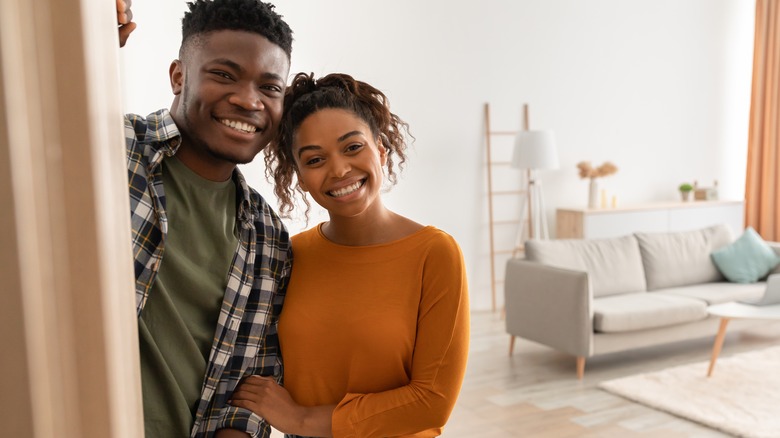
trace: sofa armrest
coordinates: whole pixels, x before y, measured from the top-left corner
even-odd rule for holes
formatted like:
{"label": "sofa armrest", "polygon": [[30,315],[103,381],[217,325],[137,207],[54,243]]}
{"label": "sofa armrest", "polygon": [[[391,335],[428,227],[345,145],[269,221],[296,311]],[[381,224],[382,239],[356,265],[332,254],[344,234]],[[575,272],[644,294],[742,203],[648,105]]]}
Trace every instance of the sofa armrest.
{"label": "sofa armrest", "polygon": [[589,357],[592,352],[593,327],[592,322],[592,294],[587,272],[559,268],[519,259],[509,259],[506,266],[505,289],[506,328],[509,335],[517,336],[549,346],[576,356]]}

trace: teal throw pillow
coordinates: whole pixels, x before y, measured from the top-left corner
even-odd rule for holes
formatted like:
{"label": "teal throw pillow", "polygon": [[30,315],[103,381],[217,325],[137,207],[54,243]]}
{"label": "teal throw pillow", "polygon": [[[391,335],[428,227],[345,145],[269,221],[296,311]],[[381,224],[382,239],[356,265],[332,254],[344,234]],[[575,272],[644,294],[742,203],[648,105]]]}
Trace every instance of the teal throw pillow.
{"label": "teal throw pillow", "polygon": [[780,258],[752,227],[748,227],[738,239],[729,245],[711,253],[711,258],[719,270],[729,281],[739,283],[754,283],[766,275],[780,263]]}

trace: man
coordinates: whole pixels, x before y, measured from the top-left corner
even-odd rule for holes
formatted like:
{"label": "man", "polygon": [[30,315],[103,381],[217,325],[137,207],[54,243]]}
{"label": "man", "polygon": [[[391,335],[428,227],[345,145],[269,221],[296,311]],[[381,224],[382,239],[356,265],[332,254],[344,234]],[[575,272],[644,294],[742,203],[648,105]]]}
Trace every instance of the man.
{"label": "man", "polygon": [[[194,0],[183,17],[180,57],[171,64],[169,74],[174,98],[170,110],[160,110],[143,118],[132,114],[125,117],[145,427],[147,438],[223,436],[270,436],[270,427],[249,411],[229,406],[226,402],[241,379],[252,374],[281,378],[282,369],[278,346],[277,323],[289,277],[292,259],[288,233],[274,211],[257,192],[248,187],[236,165],[250,162],[275,135],[281,117],[283,97],[290,66],[292,31],[271,5],[255,0]],[[121,46],[135,27],[128,2],[116,0]]]}

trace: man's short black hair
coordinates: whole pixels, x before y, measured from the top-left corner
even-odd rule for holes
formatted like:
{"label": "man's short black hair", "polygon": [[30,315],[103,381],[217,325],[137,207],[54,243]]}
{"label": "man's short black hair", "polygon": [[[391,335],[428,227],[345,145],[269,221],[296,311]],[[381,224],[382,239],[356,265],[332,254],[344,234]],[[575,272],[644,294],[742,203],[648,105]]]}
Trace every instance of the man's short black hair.
{"label": "man's short black hair", "polygon": [[274,5],[257,0],[196,0],[188,3],[189,11],[185,12],[182,22],[182,50],[192,36],[220,30],[235,30],[253,32],[261,35],[284,50],[289,59],[292,49],[292,31],[287,23],[274,10]]}

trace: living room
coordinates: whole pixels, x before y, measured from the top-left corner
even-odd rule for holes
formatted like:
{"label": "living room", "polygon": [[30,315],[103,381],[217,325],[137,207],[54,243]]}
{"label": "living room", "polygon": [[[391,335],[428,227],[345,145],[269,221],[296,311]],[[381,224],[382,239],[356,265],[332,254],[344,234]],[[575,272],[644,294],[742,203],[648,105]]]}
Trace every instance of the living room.
{"label": "living room", "polygon": [[[678,186],[685,181],[710,187],[717,179],[720,200],[740,200],[744,195],[752,69],[755,7],[753,1],[557,1],[417,2],[409,0],[386,4],[345,0],[336,2],[298,1],[277,3],[277,9],[295,30],[291,74],[301,71],[315,73],[346,72],[385,91],[394,111],[407,121],[415,138],[409,159],[398,183],[384,196],[389,206],[422,223],[432,224],[452,234],[461,245],[468,268],[472,305],[475,310],[491,309],[485,146],[484,103],[490,103],[492,130],[520,130],[523,104],[529,105],[530,129],[550,129],[556,134],[560,169],[540,172],[551,230],[556,208],[587,206],[588,182],[579,178],[576,164],[586,160],[597,166],[608,160],[618,167],[617,173],[599,182],[622,206],[679,200]],[[133,9],[139,28],[122,52],[125,110],[141,114],[170,105],[169,83],[160,77],[179,48],[180,33],[175,25],[185,8],[184,2],[167,2],[163,5],[138,3]],[[245,169],[250,185],[261,187],[264,197],[272,194],[259,159]],[[499,188],[519,188],[521,170],[506,173]],[[302,218],[288,223],[292,233],[306,227]],[[504,198],[510,209],[517,209],[517,200]],[[510,241],[516,228],[501,230]],[[310,225],[322,218],[315,209]],[[153,40],[156,51],[143,50]],[[501,154],[501,143],[493,146]]]}
{"label": "living room", "polygon": [[[610,206],[641,206],[681,202],[678,189],[682,182],[717,188],[720,201],[737,201],[745,199],[756,13],[755,0],[643,0],[628,2],[620,0],[488,0],[478,3],[445,0],[380,2],[353,0],[279,0],[275,5],[294,30],[291,74],[300,71],[316,73],[345,72],[377,86],[387,94],[393,110],[408,122],[415,140],[398,184],[383,195],[389,207],[424,224],[431,224],[451,234],[461,246],[468,271],[472,318],[472,331],[469,367],[461,396],[443,436],[457,437],[542,436],[725,436],[729,433],[637,403],[597,388],[603,381],[710,360],[715,332],[709,337],[589,358],[584,380],[576,379],[574,357],[537,343],[518,338],[513,356],[506,355],[510,338],[505,331],[503,286],[492,290],[487,181],[485,104],[490,104],[491,130],[514,131],[521,129],[526,103],[530,128],[555,131],[559,168],[538,172],[544,186],[545,216],[555,238],[556,209],[587,207],[590,182],[578,175],[577,163],[614,163],[618,172],[598,180]],[[180,18],[186,6],[184,1],[137,2],[132,7],[139,27],[120,54],[123,110],[142,114],[171,105],[171,91],[165,75],[180,46]],[[779,345],[780,325],[768,323],[726,335],[721,360]],[[242,167],[249,183],[270,199],[274,199],[260,159]],[[508,169],[499,175],[499,190],[521,190],[523,178],[520,170]],[[325,219],[324,212],[314,209],[308,222],[300,216],[286,223],[293,234]],[[519,195],[496,207],[499,214],[511,221],[520,209]],[[498,231],[500,240],[511,249],[518,227],[513,224]],[[493,144],[498,154],[511,154],[511,139]],[[504,258],[495,277],[503,279]]]}
{"label": "living room", "polygon": [[[276,7],[296,31],[291,72],[347,72],[385,91],[395,112],[407,121],[415,138],[412,153],[398,183],[384,196],[389,206],[423,223],[432,224],[452,234],[462,247],[468,268],[473,327],[469,370],[460,401],[443,436],[653,436],[720,436],[711,429],[596,390],[599,381],[708,359],[713,339],[709,338],[590,358],[583,383],[576,380],[572,357],[519,338],[513,358],[506,359],[507,339],[502,318],[503,288],[499,281],[495,296],[497,311],[492,311],[486,149],[485,103],[490,105],[490,130],[511,132],[522,128],[523,106],[527,104],[530,129],[554,130],[560,168],[537,173],[544,186],[547,220],[554,238],[557,208],[586,208],[589,194],[588,180],[579,177],[577,163],[615,163],[618,172],[599,180],[599,188],[620,207],[680,202],[680,183],[716,186],[721,201],[744,200],[752,77],[755,6],[754,1],[577,1],[395,2],[388,4],[344,0],[336,2],[279,2]],[[126,110],[138,112],[168,105],[167,86],[156,75],[177,47],[177,30],[167,24],[184,9],[176,4],[164,14],[148,15],[142,3],[135,9],[139,26],[155,28],[132,37],[153,39],[161,49],[150,55],[143,40],[132,42],[123,52]],[[769,326],[727,336],[723,357],[778,343],[778,327]],[[520,169],[498,169],[495,191],[521,189],[523,181]],[[497,199],[498,220],[517,217],[520,203],[510,196]],[[505,250],[515,240],[517,225],[496,227],[496,239]],[[252,185],[268,187],[258,160],[244,168]],[[301,217],[289,223],[293,233],[325,218],[316,206],[308,225]],[[494,155],[511,154],[512,139],[496,138],[492,145]],[[503,258],[496,262],[496,278],[503,279]],[[577,408],[600,405],[604,407],[585,414]],[[142,62],[144,70],[129,67]]]}

